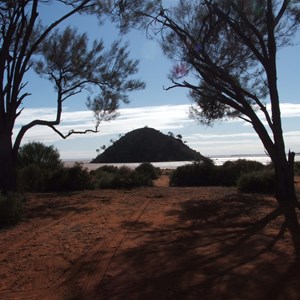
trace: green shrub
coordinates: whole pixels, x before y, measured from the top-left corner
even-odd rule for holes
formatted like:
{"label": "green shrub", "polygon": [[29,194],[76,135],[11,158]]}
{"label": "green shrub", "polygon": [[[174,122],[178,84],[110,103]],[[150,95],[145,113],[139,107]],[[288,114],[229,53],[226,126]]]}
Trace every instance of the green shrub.
{"label": "green shrub", "polygon": [[265,170],[265,166],[262,163],[255,161],[243,159],[238,159],[240,160],[232,161],[227,161],[222,165],[217,167],[215,171],[214,181],[215,185],[230,186],[234,186],[237,184],[237,180],[239,179],[242,174],[246,174],[252,172]]}
{"label": "green shrub", "polygon": [[121,166],[120,168],[113,166],[103,166],[91,172],[93,179],[95,187],[100,188],[130,188],[142,186],[153,186],[153,181],[152,177],[154,176],[152,171],[147,172],[150,170],[149,166],[142,166],[141,168],[137,167],[134,171],[126,166]]}
{"label": "green shrub", "polygon": [[213,184],[213,179],[215,167],[212,161],[208,160],[203,161],[195,162],[193,164],[181,166],[177,168],[171,173],[170,178],[170,186],[208,186]]}
{"label": "green shrub", "polygon": [[158,179],[161,174],[161,172],[160,168],[156,167],[155,167],[150,163],[146,162],[141,164],[134,170],[143,177],[143,176],[148,177],[153,180]]}
{"label": "green shrub", "polygon": [[16,193],[12,193],[4,194],[0,193],[0,226],[11,225],[16,223],[22,218],[23,208],[23,198],[20,194]]}
{"label": "green shrub", "polygon": [[75,163],[75,165],[71,167],[66,167],[60,168],[54,171],[49,179],[47,189],[48,192],[62,192],[75,191],[89,189],[93,189],[92,179],[90,174],[87,169],[83,167],[83,165],[79,163]]}
{"label": "green shrub", "polygon": [[23,192],[27,191],[32,192],[43,192],[47,190],[49,178],[51,178],[53,170],[42,169],[39,166],[34,164],[30,164],[30,165],[25,166],[22,168],[17,170],[17,187],[18,191]]}
{"label": "green shrub", "polygon": [[133,169],[132,171],[129,167],[123,166],[121,166],[118,170],[114,177],[112,181],[112,188],[129,188],[134,187],[133,179],[132,177]]}
{"label": "green shrub", "polygon": [[274,193],[275,189],[275,176],[273,171],[267,170],[265,171],[261,171],[263,172],[256,171],[241,175],[237,183],[238,188],[241,192],[252,193]]}
{"label": "green shrub", "polygon": [[20,149],[18,155],[17,183],[18,191],[42,192],[47,191],[49,187],[49,182],[53,176],[53,173],[62,168],[63,166],[60,160],[60,156],[58,151],[52,146],[47,146],[41,143],[37,142],[34,142],[23,145]]}
{"label": "green shrub", "polygon": [[115,174],[111,172],[103,171],[98,171],[96,174],[95,172],[93,178],[94,176],[93,182],[94,180],[94,186],[97,188],[112,188],[112,183],[113,179],[115,176]]}
{"label": "green shrub", "polygon": [[38,142],[31,142],[22,146],[19,151],[18,156],[18,165],[20,168],[25,167],[30,165],[34,165],[39,167],[42,169],[56,169],[62,166],[61,160],[60,159],[60,155],[57,149],[52,146],[47,146],[42,143]]}

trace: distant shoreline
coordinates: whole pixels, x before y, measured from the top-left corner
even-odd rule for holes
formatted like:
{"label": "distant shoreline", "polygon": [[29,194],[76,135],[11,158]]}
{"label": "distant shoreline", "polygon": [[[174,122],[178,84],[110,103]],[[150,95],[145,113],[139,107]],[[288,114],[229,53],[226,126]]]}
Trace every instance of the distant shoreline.
{"label": "distant shoreline", "polygon": [[[216,165],[221,165],[227,161],[234,161],[240,159],[245,159],[257,161],[262,163],[267,164],[271,162],[270,157],[265,154],[254,154],[244,155],[225,155],[208,157],[213,160]],[[136,168],[141,163],[90,163],[92,159],[88,159],[62,159],[62,162],[67,166],[73,166],[77,162],[82,163],[84,167],[85,167],[89,170],[94,170],[102,166],[107,165],[111,165],[119,167],[124,165],[130,168]],[[152,162],[153,165],[162,169],[175,169],[180,166],[193,163],[193,161],[172,161],[168,162]],[[296,153],[295,161],[300,161],[300,153]]]}

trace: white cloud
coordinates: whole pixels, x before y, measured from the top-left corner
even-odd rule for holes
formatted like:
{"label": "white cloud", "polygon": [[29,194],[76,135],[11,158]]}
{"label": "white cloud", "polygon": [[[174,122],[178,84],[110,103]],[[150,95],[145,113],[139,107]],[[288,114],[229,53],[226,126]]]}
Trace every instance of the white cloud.
{"label": "white cloud", "polygon": [[[253,137],[257,137],[257,134],[255,133],[242,133],[226,134],[222,133],[216,134],[209,134],[197,133],[190,136],[189,135],[189,139],[194,140],[205,139],[205,140],[228,139],[236,138]],[[222,142],[224,142],[223,140]]]}
{"label": "white cloud", "polygon": [[[285,118],[289,118],[300,117],[300,104],[296,103],[283,103],[280,105],[281,113],[282,117]],[[270,105],[268,105],[268,110],[270,110]]]}
{"label": "white cloud", "polygon": [[[241,153],[263,153],[263,148],[260,141],[255,132],[248,127],[242,126],[237,123],[235,125],[230,122],[224,122],[214,127],[207,130],[202,126],[197,125],[195,121],[191,120],[188,115],[189,104],[182,105],[170,105],[150,106],[134,108],[124,108],[119,110],[120,115],[117,119],[100,125],[100,132],[96,135],[92,134],[80,135],[74,135],[70,137],[65,141],[49,128],[44,126],[37,126],[28,131],[24,138],[23,142],[33,141],[39,141],[51,144],[58,145],[63,157],[82,157],[86,153],[91,153],[90,149],[95,149],[112,138],[121,133],[126,133],[132,130],[146,126],[151,127],[164,132],[171,131],[180,131],[188,145],[194,149],[206,155]],[[93,112],[88,111],[70,111],[67,107],[62,115],[62,122],[58,127],[64,134],[73,129],[79,130],[94,129],[94,124]],[[54,120],[56,113],[55,108],[25,109],[18,119],[16,129],[34,119],[41,119]],[[294,128],[284,133],[287,148],[299,153],[300,128]],[[288,123],[288,118],[292,118],[300,116],[300,104],[283,103],[281,106],[282,115]],[[94,156],[93,150],[91,154],[88,157]],[[233,132],[236,128],[237,133]]]}
{"label": "white cloud", "polygon": [[[109,135],[121,133],[125,133],[134,129],[147,126],[156,128],[158,130],[162,130],[182,128],[188,123],[192,123],[188,116],[188,109],[189,105],[163,105],[161,106],[152,106],[137,108],[127,108],[119,110],[120,116],[115,120],[109,122],[105,122],[100,125],[100,135]],[[66,133],[70,130],[79,130],[94,129],[94,122],[93,113],[89,111],[66,111],[62,115],[62,123],[57,127],[61,132]],[[55,119],[55,108],[45,108],[41,109],[25,109],[17,121],[17,128],[35,119],[51,120]],[[26,139],[28,140],[55,141],[61,139],[58,135],[47,127],[43,126],[37,126],[29,130]],[[90,135],[81,136],[82,137],[90,138]],[[73,134],[72,138],[77,138],[79,137]]]}

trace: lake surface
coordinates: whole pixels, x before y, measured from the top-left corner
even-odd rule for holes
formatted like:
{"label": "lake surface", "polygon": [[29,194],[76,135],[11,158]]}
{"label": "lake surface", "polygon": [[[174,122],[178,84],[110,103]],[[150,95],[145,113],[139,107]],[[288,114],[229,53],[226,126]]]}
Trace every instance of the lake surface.
{"label": "lake surface", "polygon": [[[270,158],[266,155],[262,154],[263,155],[239,155],[223,156],[209,157],[214,161],[215,165],[221,165],[227,161],[234,161],[240,159],[244,159],[257,161],[262,163],[267,164],[271,162]],[[117,164],[90,163],[91,160],[83,159],[76,160],[63,160],[65,166],[72,166],[76,162],[80,162],[85,167],[89,170],[94,170],[102,166],[107,165],[111,165],[119,167],[122,166],[126,166],[130,168],[135,168],[141,164],[139,163],[115,163]],[[170,162],[153,162],[152,165],[159,168],[164,169],[175,169],[180,166],[193,163],[192,161],[172,161]],[[296,153],[295,161],[300,161],[300,155]]]}

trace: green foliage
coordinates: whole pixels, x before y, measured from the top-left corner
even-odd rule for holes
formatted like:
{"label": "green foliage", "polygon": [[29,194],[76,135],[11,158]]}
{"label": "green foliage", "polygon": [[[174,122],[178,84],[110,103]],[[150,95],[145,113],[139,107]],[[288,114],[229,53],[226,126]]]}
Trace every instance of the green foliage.
{"label": "green foliage", "polygon": [[102,188],[130,188],[142,186],[153,186],[153,180],[157,178],[160,174],[159,168],[155,168],[152,164],[148,163],[144,163],[133,170],[125,166],[118,168],[114,166],[104,166],[97,169],[98,170],[91,171],[95,187]]}
{"label": "green foliage", "polygon": [[17,184],[18,191],[44,192],[43,191],[47,190],[49,181],[55,171],[56,170],[62,168],[62,164],[60,158],[59,151],[52,146],[47,146],[39,142],[31,142],[21,147],[18,156]]}
{"label": "green foliage", "polygon": [[199,162],[196,162],[191,165],[187,165],[179,167],[171,173],[170,180],[170,185],[173,186],[234,186],[237,184],[237,180],[244,174],[266,170],[266,166],[259,162],[249,160],[241,159],[234,161],[226,161],[223,165],[219,166],[215,166],[213,162],[207,158]]}
{"label": "green foliage", "polygon": [[17,178],[17,187],[18,191],[23,192],[42,192],[47,190],[48,182],[52,175],[53,171],[52,169],[43,169],[37,165],[33,164],[28,164],[30,165],[25,166],[20,169],[18,169]]}
{"label": "green foliage", "polygon": [[147,176],[151,179],[153,180],[158,179],[161,174],[161,172],[160,168],[156,167],[155,167],[150,163],[146,162],[141,164],[134,170],[141,176]]}
{"label": "green foliage", "polygon": [[113,184],[112,183],[114,178],[118,171],[118,168],[113,166],[109,166],[107,165],[91,171],[91,175],[93,179],[94,185],[97,188],[113,188]]}
{"label": "green foliage", "polygon": [[12,193],[4,194],[0,193],[0,226],[2,226],[11,225],[16,223],[21,219],[23,211],[23,198],[20,194],[16,193]]}
{"label": "green foliage", "polygon": [[273,171],[268,170],[260,172],[256,171],[245,174],[242,175],[239,179],[237,183],[238,188],[241,192],[254,193],[274,193],[275,189],[275,176]]}
{"label": "green foliage", "polygon": [[262,163],[255,161],[243,159],[239,159],[235,161],[227,161],[222,165],[218,167],[217,168],[215,174],[215,179],[214,181],[216,185],[228,186],[232,186],[236,185],[237,181],[241,175],[247,173],[255,171],[261,171],[265,169],[265,167]]}
{"label": "green foliage", "polygon": [[61,165],[60,155],[57,149],[52,146],[47,146],[42,143],[38,142],[30,142],[21,147],[18,154],[18,164],[19,168],[25,167],[31,165],[37,166],[42,169],[54,169],[60,167]]}
{"label": "green foliage", "polygon": [[60,192],[75,191],[89,189],[93,188],[91,176],[87,169],[83,167],[81,163],[75,163],[75,165],[71,167],[65,168],[60,168],[55,171],[49,179],[47,190],[49,192]]}
{"label": "green foliage", "polygon": [[215,167],[212,161],[208,160],[203,161],[195,162],[193,164],[181,166],[172,172],[170,176],[170,186],[206,186],[213,185],[213,176]]}
{"label": "green foliage", "polygon": [[20,150],[18,161],[18,191],[43,192],[56,192],[80,190],[92,188],[92,183],[90,175],[87,169],[83,168],[82,164],[76,163],[74,166],[66,168],[61,162],[59,152],[52,146],[47,146],[41,143],[33,142],[23,146]]}

